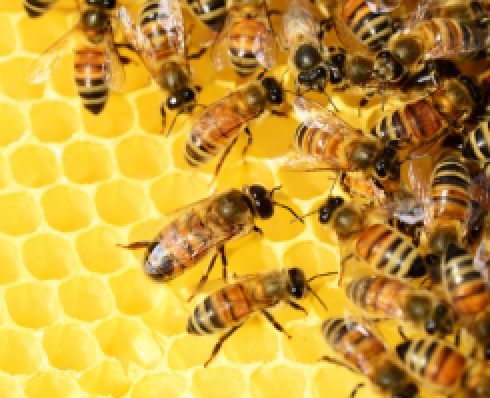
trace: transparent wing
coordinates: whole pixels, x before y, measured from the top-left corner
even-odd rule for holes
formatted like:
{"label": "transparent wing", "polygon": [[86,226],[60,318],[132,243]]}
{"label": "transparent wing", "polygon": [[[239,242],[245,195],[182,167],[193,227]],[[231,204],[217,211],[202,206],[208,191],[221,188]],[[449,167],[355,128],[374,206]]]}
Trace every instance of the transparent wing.
{"label": "transparent wing", "polygon": [[[148,24],[149,28],[148,33],[144,32],[146,36],[151,35],[156,35],[162,31],[166,32],[166,39],[167,43],[164,43],[163,46],[172,48],[176,50],[180,56],[185,56],[185,36],[183,16],[179,0],[160,0],[159,3],[157,13],[158,17],[156,22]],[[154,44],[155,50],[159,51],[158,45]]]}
{"label": "transparent wing", "polygon": [[112,91],[117,92],[122,92],[124,86],[125,80],[125,71],[119,55],[114,45],[113,37],[112,33],[107,33],[105,40],[105,44],[107,48],[107,52],[109,65],[109,72],[106,77],[108,85]]}
{"label": "transparent wing", "polygon": [[347,165],[336,158],[332,156],[316,156],[297,153],[292,153],[277,159],[276,158],[276,163],[279,168],[286,171],[307,172],[330,171],[346,170]]}
{"label": "transparent wing", "polygon": [[399,7],[401,3],[397,0],[379,0],[373,1],[369,0],[365,2],[371,10],[371,11],[376,12],[383,13],[387,13],[391,12],[395,10]]}
{"label": "transparent wing", "polygon": [[278,52],[277,47],[277,43],[276,36],[273,30],[269,27],[266,33],[261,38],[261,47],[256,56],[258,61],[264,68],[269,69],[275,66],[277,59]]}
{"label": "transparent wing", "polygon": [[229,44],[229,36],[231,27],[235,18],[230,15],[228,15],[225,23],[222,30],[214,42],[211,49],[210,56],[212,65],[215,70],[219,71],[225,68],[229,63],[229,56],[228,52]]}
{"label": "transparent wing", "polygon": [[288,48],[292,46],[297,38],[302,36],[310,40],[316,41],[318,33],[317,30],[318,23],[307,1],[303,0],[291,0],[285,10],[282,18],[281,35],[281,39]]}
{"label": "transparent wing", "polygon": [[66,33],[51,46],[34,62],[27,75],[27,81],[32,84],[38,84],[47,80],[50,76],[51,72],[60,66],[63,57],[73,49],[74,39],[80,24],[77,24]]}

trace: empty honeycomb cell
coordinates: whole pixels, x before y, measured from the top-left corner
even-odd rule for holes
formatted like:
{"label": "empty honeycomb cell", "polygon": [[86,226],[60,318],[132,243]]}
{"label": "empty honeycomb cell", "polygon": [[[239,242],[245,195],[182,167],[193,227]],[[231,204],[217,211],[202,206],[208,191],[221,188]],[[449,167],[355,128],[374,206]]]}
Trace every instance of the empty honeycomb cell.
{"label": "empty honeycomb cell", "polygon": [[78,184],[89,184],[109,179],[113,173],[114,169],[114,165],[109,151],[106,146],[101,143],[92,141],[85,140],[83,141],[73,141],[64,148],[62,156],[62,161],[64,173],[69,180]]}
{"label": "empty honeycomb cell", "polygon": [[7,56],[13,52],[16,46],[16,38],[14,28],[10,20],[7,16],[0,15],[0,56]]}
{"label": "empty honeycomb cell", "polygon": [[[299,267],[303,269],[308,278],[320,273],[333,272],[338,272],[338,259],[335,252],[313,241],[308,241],[295,244],[284,254],[283,261],[283,265],[288,268],[295,267]],[[335,275],[326,279],[321,279],[322,284],[325,280],[330,281],[335,280]]]}
{"label": "empty honeycomb cell", "polygon": [[141,323],[121,317],[116,317],[104,321],[96,328],[95,335],[103,352],[108,356],[116,358],[126,370],[130,363],[132,362],[146,369],[152,369],[161,361],[163,357],[159,347],[153,338],[149,330],[144,327]]}
{"label": "empty honeycomb cell", "polygon": [[61,283],[58,290],[58,294],[65,313],[71,317],[85,321],[92,321],[105,318],[113,311],[114,306],[110,291],[100,279],[94,276],[75,276]]}
{"label": "empty honeycomb cell", "polygon": [[269,190],[274,187],[274,176],[271,169],[267,165],[253,161],[247,161],[244,164],[240,159],[236,164],[232,165],[229,164],[221,170],[217,180],[218,181],[217,188],[218,192],[223,191],[232,187],[241,189],[243,185],[260,184],[264,185],[265,188]]}
{"label": "empty honeycomb cell", "polygon": [[[291,223],[295,216],[285,209],[278,206],[274,206],[274,214],[270,219],[263,221],[261,220],[256,223],[263,230],[264,236],[271,241],[276,242],[282,242],[290,240],[302,233],[305,229],[305,225],[299,221]],[[280,193],[274,196],[274,200],[283,205],[290,207],[299,216],[303,214],[299,207],[290,200]]]}
{"label": "empty honeycomb cell", "polygon": [[228,272],[235,272],[239,275],[244,274],[251,274],[260,272],[261,270],[276,269],[282,268],[278,259],[274,251],[271,247],[267,246],[261,242],[260,236],[256,233],[252,232],[250,237],[241,238],[241,245],[238,245],[239,242],[233,243],[228,249],[225,247],[228,259]]}
{"label": "empty honeycomb cell", "polygon": [[95,196],[95,201],[99,215],[103,220],[110,224],[117,226],[121,226],[129,224],[139,220],[146,216],[150,210],[150,204],[141,186],[135,182],[124,180],[117,180],[101,184],[97,190]]}
{"label": "empty honeycomb cell", "polygon": [[0,190],[6,188],[11,182],[11,178],[9,166],[7,159],[2,155],[0,155]]}
{"label": "empty honeycomb cell", "polygon": [[159,110],[163,99],[163,97],[161,93],[157,91],[153,91],[148,93],[143,93],[138,96],[135,101],[137,114],[140,127],[147,133],[154,134],[160,134],[162,131],[162,117]]}
{"label": "empty honeycomb cell", "polygon": [[36,145],[25,145],[15,150],[10,156],[9,160],[13,177],[19,184],[35,188],[55,183],[58,178],[60,173],[55,154],[48,148]]}
{"label": "empty honeycomb cell", "polygon": [[34,59],[18,56],[0,63],[0,85],[4,94],[15,100],[29,100],[42,99],[44,92],[45,84],[30,84],[25,80]]}
{"label": "empty honeycomb cell", "polygon": [[14,282],[19,278],[19,274],[21,270],[22,265],[21,258],[19,250],[14,243],[4,238],[0,238],[0,284],[8,284]]}
{"label": "empty honeycomb cell", "polygon": [[63,372],[50,370],[51,371],[40,372],[26,382],[25,391],[26,396],[30,398],[44,397],[57,398],[67,398],[79,396],[79,390],[76,382],[70,375]]}
{"label": "empty honeycomb cell", "polygon": [[52,325],[56,321],[58,314],[58,308],[56,296],[52,289],[48,286],[39,282],[28,282],[17,285],[10,286],[6,289],[5,296],[6,304],[10,315],[14,322],[19,325],[30,328],[39,328]]}
{"label": "empty honeycomb cell", "polygon": [[32,332],[27,330],[18,329],[2,328],[0,331],[0,369],[4,372],[15,375],[20,374],[31,374],[37,371],[42,362],[43,356],[42,350],[40,342]]}
{"label": "empty honeycomb cell", "polygon": [[19,191],[0,195],[0,218],[2,221],[0,224],[0,231],[6,234],[13,235],[20,235],[34,232],[42,222],[42,214],[38,205],[32,196],[28,193],[24,191]]}
{"label": "empty honeycomb cell", "polygon": [[292,335],[292,339],[284,339],[284,356],[288,359],[294,362],[306,364],[313,364],[317,363],[321,356],[319,353],[319,347],[321,347],[324,342],[320,332],[320,326],[313,326],[301,324],[296,324],[286,329]]}
{"label": "empty honeycomb cell", "polygon": [[92,368],[84,372],[79,378],[78,383],[82,389],[90,394],[108,396],[110,395],[116,397],[125,395],[131,386],[131,382],[125,374],[120,362],[114,359],[108,359],[99,363]]}
{"label": "empty honeycomb cell", "polygon": [[63,279],[71,274],[77,265],[77,260],[76,255],[69,241],[62,236],[50,233],[40,233],[29,238],[23,243],[22,250],[22,260],[29,272],[38,280]]}
{"label": "empty honeycomb cell", "polygon": [[[142,316],[142,321],[151,329],[156,331],[165,336],[170,337],[183,333],[182,325],[186,324],[189,315],[188,310],[184,308],[181,302],[172,294],[170,289],[166,289],[167,293],[157,306],[149,312]],[[170,318],[172,321],[168,322]]]}
{"label": "empty honeycomb cell", "polygon": [[80,325],[72,324],[59,324],[45,331],[42,342],[45,351],[51,365],[60,370],[69,370],[82,371],[88,368],[94,364],[97,358],[98,348],[96,341],[89,331]]}
{"label": "empty honeycomb cell", "polygon": [[116,148],[116,158],[118,162],[119,169],[126,177],[138,179],[149,179],[161,175],[167,169],[169,162],[169,155],[164,138],[160,137],[154,137],[147,135],[135,135],[122,139]]}
{"label": "empty honeycomb cell", "polygon": [[125,97],[116,94],[112,92],[108,101],[105,107],[100,114],[96,115],[93,114],[80,105],[82,109],[82,120],[85,130],[90,134],[104,138],[112,138],[117,137],[127,132],[132,128],[134,121],[134,117],[133,110]]}
{"label": "empty honeycomb cell", "polygon": [[143,273],[142,269],[132,268],[110,278],[109,283],[111,289],[115,297],[117,308],[123,313],[130,315],[136,315],[145,313],[151,310],[159,296],[159,291],[163,293],[161,286],[157,284]]}
{"label": "empty honeycomb cell", "polygon": [[273,328],[268,328],[266,324],[268,322],[265,317],[258,313],[247,320],[246,324],[234,333],[222,347],[228,359],[236,363],[250,364],[256,362],[262,362],[266,363],[272,361],[277,357],[279,349],[278,335]]}
{"label": "empty honeycomb cell", "polygon": [[70,28],[64,15],[61,13],[52,12],[49,18],[30,18],[26,16],[18,22],[17,27],[21,40],[22,47],[25,51],[40,54],[42,53],[64,35]]}
{"label": "empty honeycomb cell", "polygon": [[330,172],[302,172],[300,168],[295,170],[294,165],[291,167],[286,167],[278,169],[278,177],[284,193],[289,196],[296,199],[308,200],[314,197],[325,197],[330,189],[336,176]]}
{"label": "empty honeycomb cell", "polygon": [[130,395],[131,398],[159,398],[163,397],[168,398],[181,398],[186,390],[186,379],[181,375],[174,373],[158,373],[156,374],[151,374],[147,375],[137,382],[134,385]]}
{"label": "empty honeycomb cell", "polygon": [[[202,367],[204,363],[208,360],[215,345],[220,335],[199,336],[186,334],[179,335],[169,348],[168,357],[168,367],[172,370],[185,370],[192,367]],[[186,326],[186,323],[184,323],[181,330],[184,334]],[[217,355],[222,355],[221,353]]]}
{"label": "empty honeycomb cell", "polygon": [[175,173],[167,173],[153,183],[150,189],[150,195],[157,209],[160,213],[165,214],[200,200],[210,195],[207,180],[199,174]]}
{"label": "empty honeycomb cell", "polygon": [[250,378],[250,387],[251,395],[263,398],[271,398],[279,396],[285,398],[289,397],[294,398],[306,395],[306,378],[303,372],[299,367],[295,367],[283,365],[272,366],[262,367],[253,372]]}
{"label": "empty honeycomb cell", "polygon": [[124,238],[121,232],[113,227],[100,225],[89,229],[80,233],[76,239],[76,249],[84,267],[92,272],[104,274],[114,272],[125,266],[130,258],[129,252],[116,246],[117,243],[124,243]]}
{"label": "empty honeycomb cell", "polygon": [[49,101],[47,100],[33,105],[30,112],[30,117],[33,134],[43,143],[55,143],[67,141],[78,129],[79,121],[75,108],[68,104],[60,101]]}
{"label": "empty honeycomb cell", "polygon": [[43,208],[46,220],[51,227],[62,232],[72,232],[89,226],[94,216],[94,211],[90,197],[84,191],[77,187],[66,185],[57,185],[49,188],[44,194],[41,199],[41,204]]}
{"label": "empty honeycomb cell", "polygon": [[254,142],[249,151],[249,155],[251,156],[263,158],[271,158],[279,156],[285,153],[289,148],[291,146],[294,129],[290,119],[273,115],[269,115],[259,121],[260,127],[253,123],[250,126],[250,130],[252,134]]}
{"label": "empty honeycomb cell", "polygon": [[[209,397],[218,398],[239,397],[244,394],[246,387],[243,373],[238,369],[222,367],[215,367],[207,369],[199,369],[193,374],[192,381],[192,391],[196,397]],[[227,382],[223,383],[224,379]]]}
{"label": "empty honeycomb cell", "polygon": [[[325,397],[325,391],[329,391],[329,396],[342,397],[348,397],[359,383],[365,382],[366,387],[359,389],[358,393],[354,395],[358,398],[371,397],[375,396],[364,377],[355,374],[349,370],[341,366],[331,365],[327,365],[319,370],[311,381],[312,387],[312,396],[315,398],[321,398]],[[325,350],[319,350],[318,352],[320,357],[324,355],[330,355],[329,351],[325,351],[327,346],[324,344]]]}
{"label": "empty honeycomb cell", "polygon": [[27,129],[27,121],[25,116],[20,110],[18,106],[5,102],[0,102],[0,120],[2,121],[0,139],[0,146],[6,146],[13,142],[18,141],[25,133]]}
{"label": "empty honeycomb cell", "polygon": [[0,374],[0,398],[18,398],[25,397],[23,390],[20,386],[17,380],[13,377],[5,374]]}

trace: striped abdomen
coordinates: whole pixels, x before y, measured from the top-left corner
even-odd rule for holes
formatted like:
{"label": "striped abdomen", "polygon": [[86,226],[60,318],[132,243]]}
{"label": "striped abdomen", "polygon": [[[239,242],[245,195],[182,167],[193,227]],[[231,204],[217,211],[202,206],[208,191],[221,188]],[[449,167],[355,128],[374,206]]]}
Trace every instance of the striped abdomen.
{"label": "striped abdomen", "polygon": [[110,64],[108,55],[105,49],[101,49],[90,47],[85,47],[76,50],[74,55],[75,77],[76,88],[83,104],[88,110],[94,114],[100,113],[108,100],[109,94],[108,78],[110,73]]}
{"label": "striped abdomen", "polygon": [[466,249],[454,244],[450,244],[447,250],[445,260],[443,264],[443,278],[444,286],[451,300],[455,312],[463,319],[476,321],[476,316],[486,310],[490,303],[490,296],[488,287],[482,273],[474,264],[472,255]]}
{"label": "striped abdomen", "polygon": [[365,229],[357,238],[356,249],[358,255],[362,258],[373,268],[387,275],[402,278],[415,278],[420,277],[426,274],[426,268],[425,263],[421,255],[412,243],[406,238],[389,227],[383,224],[374,224]]}
{"label": "striped abdomen", "polygon": [[344,22],[361,41],[369,48],[374,51],[381,50],[384,45],[393,33],[391,18],[388,14],[377,11],[373,9],[376,3],[369,1],[369,5],[365,0],[348,0],[343,4],[342,13],[342,17]]}
{"label": "striped abdomen", "polygon": [[435,219],[441,218],[460,221],[462,225],[465,225],[469,216],[471,195],[470,190],[471,178],[468,169],[458,158],[450,156],[443,159],[437,163],[431,175],[430,186],[430,199],[431,205],[430,210],[431,218]]}
{"label": "striped abdomen", "polygon": [[405,144],[418,145],[437,136],[445,125],[445,121],[428,98],[423,98],[407,104],[391,113],[381,118],[371,130],[371,134],[385,142],[396,141],[400,141]]}
{"label": "striped abdomen", "polygon": [[239,18],[235,21],[230,29],[229,38],[229,53],[231,65],[236,73],[241,76],[248,76],[253,73],[260,66],[256,56],[259,52],[263,51],[267,43],[267,27],[263,21],[256,19]]}
{"label": "striped abdomen", "polygon": [[257,302],[247,286],[241,283],[237,283],[226,286],[210,295],[194,309],[193,313],[189,316],[187,328],[188,333],[200,335],[218,333],[242,323],[254,312],[266,307],[263,303]]}
{"label": "striped abdomen", "polygon": [[408,340],[398,345],[396,351],[403,362],[407,371],[413,375],[422,379],[426,387],[432,391],[442,393],[446,396],[448,396],[460,387],[465,372],[467,361],[464,356],[448,345],[442,340],[428,337],[418,339]]}
{"label": "striped abdomen", "polygon": [[220,32],[222,28],[226,19],[227,11],[226,4],[226,0],[187,0],[187,2],[190,6],[197,17],[212,30],[216,32]]}
{"label": "striped abdomen", "polygon": [[421,220],[414,223],[408,223],[395,217],[388,220],[388,224],[403,235],[411,239],[413,244],[418,248],[419,242],[419,236],[420,232],[424,227],[424,220]]}
{"label": "striped abdomen", "polygon": [[307,155],[317,156],[324,159],[329,156],[333,156],[337,159],[342,159],[345,142],[345,136],[341,134],[336,135],[329,132],[324,131],[324,129],[318,127],[313,123],[300,123],[296,129],[294,135],[294,144],[297,150],[301,153]]}
{"label": "striped abdomen", "polygon": [[463,151],[463,156],[468,159],[481,160],[486,161],[490,160],[490,152],[489,141],[490,137],[489,126],[489,121],[482,121],[477,127],[477,128],[470,132],[464,144]]}
{"label": "striped abdomen", "polygon": [[58,0],[22,0],[23,6],[29,17],[34,18],[40,17],[50,9]]}

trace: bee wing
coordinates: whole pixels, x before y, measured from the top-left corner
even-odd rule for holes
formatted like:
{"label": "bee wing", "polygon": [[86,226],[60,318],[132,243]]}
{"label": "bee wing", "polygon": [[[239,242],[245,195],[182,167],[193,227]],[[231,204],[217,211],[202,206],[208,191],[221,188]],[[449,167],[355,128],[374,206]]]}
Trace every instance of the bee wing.
{"label": "bee wing", "polygon": [[298,153],[294,153],[275,160],[279,168],[286,171],[306,172],[327,171],[333,171],[344,170],[348,166],[338,159],[332,156],[321,157],[321,156],[306,155]]}
{"label": "bee wing", "polygon": [[488,176],[486,170],[474,178],[471,185],[470,189],[472,201],[472,211],[468,223],[470,227],[475,223],[484,212],[487,213],[490,207],[490,177]]}
{"label": "bee wing", "polygon": [[296,37],[302,36],[315,41],[318,35],[317,28],[318,25],[317,20],[310,7],[307,1],[301,0],[291,0],[283,13],[281,29],[281,38],[284,44],[288,48],[294,44],[293,42]]}
{"label": "bee wing", "polygon": [[223,27],[221,32],[215,40],[212,45],[210,56],[212,65],[215,70],[219,71],[223,69],[228,65],[229,61],[229,55],[228,51],[229,47],[229,36],[231,27],[235,18],[229,14]]}
{"label": "bee wing", "polygon": [[269,69],[275,66],[277,59],[277,41],[275,33],[269,25],[267,32],[260,38],[260,48],[257,52],[256,56],[258,61],[264,68]]}
{"label": "bee wing", "polygon": [[418,202],[426,204],[429,200],[430,178],[433,168],[433,158],[430,156],[422,158],[413,160],[408,163],[408,168],[407,172],[411,189],[412,189],[413,194]]}
{"label": "bee wing", "polygon": [[79,27],[78,23],[66,33],[45,51],[34,63],[31,67],[27,75],[27,81],[32,84],[38,84],[46,81],[49,77],[52,71],[59,67],[61,65],[61,61],[64,56],[72,50],[74,42],[74,37]]}
{"label": "bee wing", "polygon": [[109,72],[106,78],[108,85],[112,91],[120,93],[122,92],[125,81],[125,73],[124,68],[119,55],[115,47],[113,39],[113,35],[110,33],[106,35],[106,40],[107,54],[109,65]]}

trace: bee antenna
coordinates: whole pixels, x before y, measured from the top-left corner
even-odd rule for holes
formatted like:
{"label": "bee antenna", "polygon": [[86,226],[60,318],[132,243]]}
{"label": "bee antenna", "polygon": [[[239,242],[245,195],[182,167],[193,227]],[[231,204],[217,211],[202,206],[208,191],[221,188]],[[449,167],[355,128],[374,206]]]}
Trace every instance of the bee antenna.
{"label": "bee antenna", "polygon": [[311,212],[303,215],[301,216],[296,217],[295,219],[291,220],[291,224],[292,223],[299,220],[299,221],[303,222],[302,220],[307,217],[316,213],[318,213],[319,210],[318,209],[316,210]]}
{"label": "bee antenna", "polygon": [[184,112],[184,108],[181,108],[174,117],[170,126],[167,132],[166,136],[167,138],[170,134],[179,115],[180,115]]}
{"label": "bee antenna", "polygon": [[339,110],[335,104],[330,96],[323,90],[322,91],[323,95],[324,94],[331,104],[336,112],[339,112]]}
{"label": "bee antenna", "polygon": [[286,209],[292,214],[296,217],[295,220],[297,219],[304,223],[304,221],[302,221],[302,219],[293,209],[288,206],[282,204],[275,201],[272,202],[272,203],[277,206]]}
{"label": "bee antenna", "polygon": [[270,192],[271,196],[274,192],[275,191],[277,191],[281,189],[282,187],[282,185],[278,185],[280,186],[277,186],[273,188],[272,189]]}
{"label": "bee antenna", "polygon": [[335,271],[336,272],[331,272],[319,274],[315,275],[307,280],[308,284],[309,283],[315,279],[319,277],[334,275],[339,273]]}
{"label": "bee antenna", "polygon": [[309,285],[307,285],[307,289],[314,295],[324,308],[327,312],[328,310],[328,309],[326,305],[321,299],[314,291]]}

